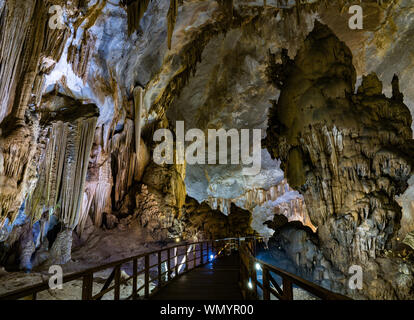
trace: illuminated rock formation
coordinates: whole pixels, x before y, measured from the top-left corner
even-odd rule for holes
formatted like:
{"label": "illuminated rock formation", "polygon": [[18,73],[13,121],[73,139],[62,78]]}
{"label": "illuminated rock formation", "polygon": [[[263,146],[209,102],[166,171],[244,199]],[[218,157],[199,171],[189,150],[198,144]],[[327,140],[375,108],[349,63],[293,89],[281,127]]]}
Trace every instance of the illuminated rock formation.
{"label": "illuminated rock formation", "polygon": [[291,221],[299,221],[303,224],[310,227],[314,232],[316,229],[311,222],[302,196],[297,192],[290,188],[285,178],[277,185],[273,186],[268,190],[259,189],[249,190],[244,194],[235,199],[226,199],[210,197],[207,202],[212,209],[220,211],[227,215],[230,213],[230,208],[233,203],[240,207],[248,210],[253,213],[253,222],[252,226],[260,235],[273,235],[273,230],[268,229],[264,223],[272,219],[275,214],[281,214],[287,217]]}
{"label": "illuminated rock formation", "polygon": [[60,262],[67,262],[70,257],[70,245],[72,238],[72,231],[78,224],[81,218],[81,208],[84,197],[84,188],[96,125],[99,114],[98,108],[94,105],[83,105],[70,98],[55,94],[51,94],[43,99],[43,109],[40,124],[45,145],[39,144],[39,176],[35,189],[29,195],[26,211],[31,216],[33,221],[38,221],[45,211],[57,216],[64,229],[57,239],[63,243],[53,243],[52,252],[58,251],[56,255],[62,253],[61,249],[53,249],[62,246],[66,250],[61,258],[58,258]]}
{"label": "illuminated rock formation", "polygon": [[194,199],[190,197],[187,197],[184,209],[185,213],[181,222],[184,224],[184,234],[187,239],[203,240],[204,239],[222,239],[228,237],[238,237],[249,236],[255,234],[254,230],[250,227],[252,220],[252,216],[250,212],[240,208],[232,203],[230,207],[230,211],[228,215],[226,215],[219,211],[213,209],[205,202],[200,204]]}
{"label": "illuminated rock formation", "polygon": [[[398,79],[394,80],[394,96],[388,99],[382,93],[382,84],[374,73],[364,77],[358,91],[354,94],[356,77],[350,50],[326,26],[317,23],[293,61],[282,51],[282,65],[272,62],[268,70],[273,83],[281,89],[280,98],[271,111],[269,118],[269,126],[265,143],[272,156],[280,158],[289,184],[303,194],[311,220],[317,227],[321,250],[342,272],[346,273],[351,264],[363,264],[371,272],[379,272],[372,264],[375,259],[384,255],[384,250],[393,248],[396,233],[400,227],[401,209],[393,196],[403,193],[408,186],[407,181],[412,173],[413,145],[411,126],[412,119],[408,109],[403,103],[398,88]],[[376,287],[369,294],[379,294],[378,287],[393,286],[386,280],[377,280]],[[408,294],[406,290],[399,293],[403,298]]]}
{"label": "illuminated rock formation", "polygon": [[42,92],[42,86],[45,76],[50,73],[57,60],[61,57],[68,34],[66,29],[48,28],[48,9],[46,1],[33,1],[29,2],[12,0],[3,2],[0,8],[0,72],[0,180],[0,227],[4,224],[6,220],[14,222],[20,207],[36,180],[36,165],[34,157],[36,152],[38,132],[38,118],[28,106],[40,103]]}

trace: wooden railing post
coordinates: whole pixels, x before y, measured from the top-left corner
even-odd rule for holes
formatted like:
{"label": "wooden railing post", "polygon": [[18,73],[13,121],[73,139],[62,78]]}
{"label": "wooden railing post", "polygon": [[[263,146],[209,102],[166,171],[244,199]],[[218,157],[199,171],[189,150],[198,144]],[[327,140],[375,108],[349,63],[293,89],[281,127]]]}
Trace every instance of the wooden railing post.
{"label": "wooden railing post", "polygon": [[196,258],[197,260],[196,254],[196,250],[197,244],[194,244],[193,247],[193,269],[197,266],[197,262]]}
{"label": "wooden railing post", "polygon": [[161,287],[162,277],[162,251],[159,251],[158,254],[158,287]]}
{"label": "wooden railing post", "polygon": [[189,261],[188,254],[188,246],[186,243],[185,250],[185,270],[187,273],[189,269],[188,266],[188,259]]}
{"label": "wooden railing post", "polygon": [[179,268],[179,262],[178,247],[176,247],[175,250],[175,276],[176,277],[178,276]]}
{"label": "wooden railing post", "polygon": [[171,255],[170,248],[168,248],[167,251],[167,267],[168,281],[170,281],[172,277],[171,276],[171,263],[170,265]]}
{"label": "wooden railing post", "polygon": [[257,274],[255,266],[255,262],[253,258],[249,259],[250,263],[249,262],[251,273],[252,282],[253,288],[253,293],[255,298],[257,299],[258,297],[258,293],[257,286],[258,288],[257,281]]}
{"label": "wooden railing post", "polygon": [[283,294],[284,300],[293,300],[293,295],[292,282],[288,279],[285,277],[283,277]]}
{"label": "wooden railing post", "polygon": [[145,298],[148,299],[149,297],[149,254],[145,255]]}
{"label": "wooden railing post", "polygon": [[137,273],[138,263],[137,258],[134,258],[133,261],[133,285],[132,300],[137,300],[137,277],[138,279]]}
{"label": "wooden railing post", "polygon": [[88,274],[83,277],[82,292],[82,300],[90,300],[92,299],[93,287],[93,274]]}
{"label": "wooden railing post", "polygon": [[255,257],[257,254],[257,241],[255,236],[253,240],[254,247],[254,251],[253,252]]}
{"label": "wooden railing post", "polygon": [[262,269],[263,281],[263,299],[266,300],[270,300],[270,287],[269,274],[269,270],[265,267],[263,265]]}
{"label": "wooden railing post", "polygon": [[203,265],[204,263],[203,247],[203,243],[201,241],[200,246],[200,253],[201,251],[200,260],[200,264]]}
{"label": "wooden railing post", "polygon": [[120,282],[121,270],[121,266],[119,265],[118,264],[115,268],[115,275],[114,277],[115,281],[114,296],[114,300],[120,300]]}

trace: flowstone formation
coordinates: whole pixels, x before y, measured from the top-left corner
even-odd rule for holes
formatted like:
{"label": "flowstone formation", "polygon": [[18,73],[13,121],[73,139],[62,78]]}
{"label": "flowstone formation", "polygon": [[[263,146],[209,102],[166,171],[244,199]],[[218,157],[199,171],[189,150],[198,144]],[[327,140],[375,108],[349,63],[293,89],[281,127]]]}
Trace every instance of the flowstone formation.
{"label": "flowstone formation", "polygon": [[276,63],[275,56],[271,55],[268,73],[273,84],[281,90],[280,99],[274,103],[269,115],[269,124],[265,144],[272,156],[281,160],[289,185],[302,193],[312,222],[316,227],[322,253],[345,275],[352,265],[361,265],[364,271],[364,294],[371,298],[405,298],[412,297],[411,287],[413,283],[411,272],[401,281],[397,261],[389,261],[385,256],[385,252],[396,247],[396,234],[400,227],[401,209],[394,197],[404,192],[408,186],[407,182],[412,172],[414,149],[411,126],[412,119],[399,88],[397,75],[393,78],[391,99],[382,94],[382,84],[374,73],[363,77],[361,84],[355,94],[356,73],[352,61],[352,54],[348,47],[335,36],[329,28],[316,21],[314,29],[309,35],[293,61],[283,50],[280,64]]}

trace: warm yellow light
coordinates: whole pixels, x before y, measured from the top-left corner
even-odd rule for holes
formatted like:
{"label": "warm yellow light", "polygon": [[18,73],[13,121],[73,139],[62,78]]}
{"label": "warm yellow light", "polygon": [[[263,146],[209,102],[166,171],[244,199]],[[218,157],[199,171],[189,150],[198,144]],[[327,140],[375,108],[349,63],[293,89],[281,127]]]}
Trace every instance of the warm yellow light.
{"label": "warm yellow light", "polygon": [[177,243],[181,241],[181,240],[178,236],[175,240]]}

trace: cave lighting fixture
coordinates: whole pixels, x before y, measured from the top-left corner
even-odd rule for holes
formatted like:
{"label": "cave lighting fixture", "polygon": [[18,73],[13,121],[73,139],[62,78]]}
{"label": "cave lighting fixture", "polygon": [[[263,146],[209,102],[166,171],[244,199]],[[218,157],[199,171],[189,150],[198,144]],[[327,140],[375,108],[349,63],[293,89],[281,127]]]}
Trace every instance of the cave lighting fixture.
{"label": "cave lighting fixture", "polygon": [[253,285],[251,279],[249,279],[248,284],[247,283],[248,288],[252,290],[253,289]]}

